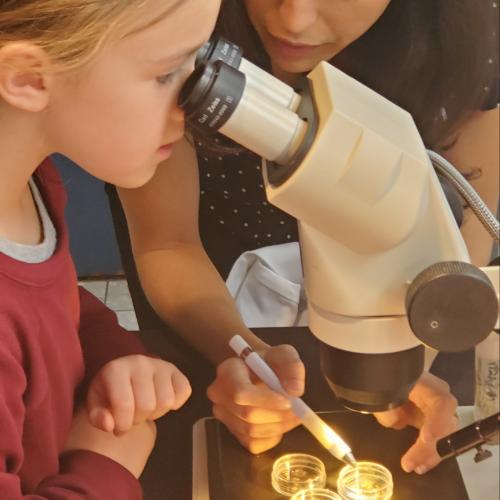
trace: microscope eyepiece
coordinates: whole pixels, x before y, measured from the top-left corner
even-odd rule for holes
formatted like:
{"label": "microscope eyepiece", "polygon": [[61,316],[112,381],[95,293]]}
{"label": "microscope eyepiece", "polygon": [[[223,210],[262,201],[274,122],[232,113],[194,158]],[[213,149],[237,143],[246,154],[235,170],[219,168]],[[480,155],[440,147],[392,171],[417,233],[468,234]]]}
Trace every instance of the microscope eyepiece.
{"label": "microscope eyepiece", "polygon": [[195,67],[202,63],[207,61],[209,59],[211,50],[212,48],[213,43],[212,39],[201,46],[198,51],[196,56],[195,63]]}
{"label": "microscope eyepiece", "polygon": [[220,60],[212,63],[208,62],[199,64],[186,82],[179,95],[179,105],[185,110],[187,122],[201,133],[209,136],[219,132],[267,160],[274,161],[280,165],[285,164],[299,150],[308,129],[307,123],[297,114],[282,103],[270,98],[265,87],[250,85],[246,74]]}
{"label": "microscope eyepiece", "polygon": [[203,45],[198,51],[196,59],[196,65],[206,62],[215,62],[219,60],[223,61],[227,64],[237,69],[239,68],[242,58],[243,51],[239,46],[221,37],[215,37]]}
{"label": "microscope eyepiece", "polygon": [[197,66],[184,85],[179,96],[179,106],[185,110],[187,121],[205,135],[213,135],[220,130],[233,114],[240,101],[245,89],[245,76],[237,70],[219,60],[214,63],[202,63]]}

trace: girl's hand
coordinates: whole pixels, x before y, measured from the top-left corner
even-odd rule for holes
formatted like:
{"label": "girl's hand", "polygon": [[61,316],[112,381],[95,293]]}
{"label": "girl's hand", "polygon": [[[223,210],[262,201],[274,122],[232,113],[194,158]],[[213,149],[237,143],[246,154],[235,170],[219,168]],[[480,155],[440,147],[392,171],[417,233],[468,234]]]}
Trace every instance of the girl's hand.
{"label": "girl's hand", "polygon": [[131,472],[136,478],[140,476],[153,449],[156,437],[156,425],[149,420],[135,426],[127,432],[118,436],[98,429],[91,424],[86,410],[83,408],[74,415],[71,429],[65,446],[64,451],[79,450],[88,450],[105,456],[121,465]]}
{"label": "girl's hand", "polygon": [[447,383],[428,372],[424,372],[410,393],[408,402],[404,405],[389,411],[375,414],[378,421],[386,427],[401,429],[409,425],[421,430],[417,439],[413,446],[406,452],[401,461],[402,468],[407,472],[414,471],[419,474],[423,474],[437,465],[441,460],[437,452],[436,444],[439,439],[457,430],[458,422],[455,413],[457,405],[457,401],[451,393]]}
{"label": "girl's hand", "polygon": [[[216,379],[208,388],[207,395],[213,403],[213,412],[216,418],[223,422],[241,443],[251,452],[256,454],[267,450],[278,444],[282,438],[283,434],[297,426],[300,422],[290,409],[290,403],[285,397],[273,391],[262,383],[249,369],[241,359],[235,357],[227,359],[218,366]],[[290,396],[299,397],[304,393],[305,369],[296,350],[288,344],[269,348],[264,352],[260,353],[277,374],[284,388]]]}
{"label": "girl's hand", "polygon": [[175,366],[163,360],[141,355],[132,355],[113,360],[105,365],[94,378],[90,384],[87,396],[87,408],[90,422],[99,429],[109,432],[121,433],[128,431],[135,425],[150,420],[155,420],[171,410],[177,410],[184,404],[191,394],[191,388],[188,380]]}

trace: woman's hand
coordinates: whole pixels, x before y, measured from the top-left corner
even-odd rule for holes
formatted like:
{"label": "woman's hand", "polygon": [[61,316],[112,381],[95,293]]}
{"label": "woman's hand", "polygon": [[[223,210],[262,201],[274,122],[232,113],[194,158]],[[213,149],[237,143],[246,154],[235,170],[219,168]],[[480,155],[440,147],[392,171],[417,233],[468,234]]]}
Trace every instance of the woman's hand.
{"label": "woman's hand", "polygon": [[184,404],[191,394],[191,389],[188,379],[173,365],[163,360],[141,355],[131,355],[116,359],[106,364],[98,373],[91,382],[87,396],[87,406],[90,422],[95,426],[103,431],[119,433],[129,431],[133,426],[148,420],[155,420],[171,410],[177,410]]}
{"label": "woman's hand", "polygon": [[74,416],[71,429],[65,446],[64,451],[79,450],[88,450],[105,456],[121,465],[131,472],[135,477],[139,478],[153,449],[156,437],[156,426],[151,420],[135,425],[127,432],[123,433],[119,436],[96,428],[89,420],[86,408],[81,408]]}
{"label": "woman's hand", "polygon": [[441,460],[437,452],[436,444],[439,439],[457,430],[457,419],[455,413],[457,405],[457,401],[451,393],[447,383],[428,372],[424,372],[410,393],[408,402],[404,405],[393,410],[375,414],[378,421],[386,427],[401,429],[409,425],[421,430],[417,440],[401,459],[401,466],[407,472],[414,471],[419,474],[423,474],[437,465]]}
{"label": "woman's hand", "polygon": [[[241,443],[252,453],[257,454],[272,448],[281,441],[283,434],[297,426],[301,421],[292,413],[288,399],[265,386],[249,369],[240,358],[228,358],[218,366],[216,380],[208,387],[207,394],[213,405],[213,412],[216,418],[223,422]],[[284,388],[290,396],[299,397],[304,393],[305,369],[296,350],[290,345],[281,345],[275,347],[271,347],[260,353],[277,374]]]}

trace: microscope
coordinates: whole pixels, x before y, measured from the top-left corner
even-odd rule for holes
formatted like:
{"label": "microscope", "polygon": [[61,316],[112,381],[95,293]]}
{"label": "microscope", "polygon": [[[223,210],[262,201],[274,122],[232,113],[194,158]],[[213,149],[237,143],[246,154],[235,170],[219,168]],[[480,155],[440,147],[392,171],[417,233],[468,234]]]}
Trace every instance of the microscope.
{"label": "microscope", "polygon": [[321,370],[339,401],[350,409],[365,412],[382,411],[402,405],[424,368],[424,345],[439,351],[458,352],[473,347],[498,327],[498,267],[480,269],[473,266],[437,173],[454,183],[494,237],[498,238],[498,222],[459,173],[445,159],[426,149],[410,114],[324,61],[292,88],[243,58],[239,47],[223,39],[214,39],[200,50],[195,70],[182,89],[179,101],[188,122],[200,135],[211,136],[220,133],[263,157],[263,174],[268,201],[298,219],[300,247],[311,332],[321,341]]}

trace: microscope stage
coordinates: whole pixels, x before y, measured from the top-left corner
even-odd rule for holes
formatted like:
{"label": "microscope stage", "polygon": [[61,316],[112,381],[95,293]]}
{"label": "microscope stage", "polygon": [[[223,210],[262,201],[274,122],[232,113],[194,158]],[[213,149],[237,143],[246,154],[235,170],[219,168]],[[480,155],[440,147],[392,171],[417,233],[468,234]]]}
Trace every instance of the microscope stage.
{"label": "microscope stage", "polygon": [[[322,448],[304,428],[300,427],[286,434],[278,447],[256,456],[249,454],[219,422],[209,417],[197,423],[194,430],[193,491],[193,500],[281,500],[285,498],[274,491],[271,484],[271,472],[274,461],[286,453],[307,453],[317,457],[323,461],[327,474],[327,488],[335,490],[337,477],[344,464],[338,461]],[[413,473],[407,474],[400,467],[400,458],[416,439],[417,433],[413,428],[397,431],[380,426],[372,416],[344,411],[319,413],[349,444],[358,460],[378,462],[388,468],[393,475],[394,489],[393,500],[417,500],[438,498],[442,500],[465,500],[469,499],[456,459],[446,460],[433,470],[422,476]]]}

